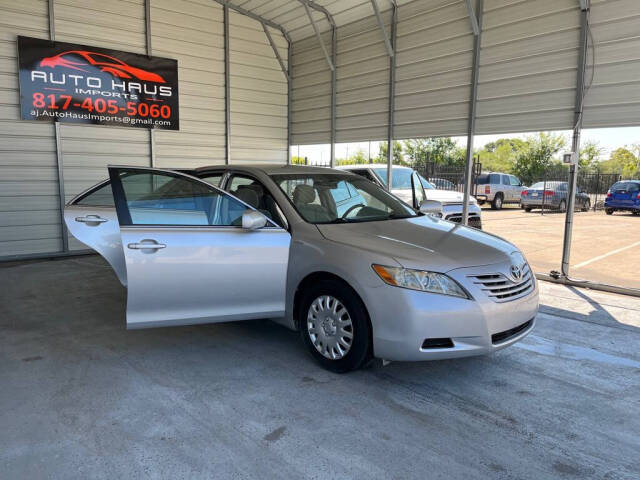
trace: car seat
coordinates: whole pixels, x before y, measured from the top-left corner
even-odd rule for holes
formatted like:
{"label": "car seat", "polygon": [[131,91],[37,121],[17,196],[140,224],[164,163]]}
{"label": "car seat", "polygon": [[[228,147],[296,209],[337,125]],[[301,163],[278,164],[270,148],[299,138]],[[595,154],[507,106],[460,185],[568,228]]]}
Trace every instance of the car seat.
{"label": "car seat", "polygon": [[328,210],[324,206],[314,203],[316,199],[316,190],[312,185],[300,184],[295,187],[292,197],[293,203],[303,217],[307,220],[313,223],[318,222],[327,222],[333,220]]}

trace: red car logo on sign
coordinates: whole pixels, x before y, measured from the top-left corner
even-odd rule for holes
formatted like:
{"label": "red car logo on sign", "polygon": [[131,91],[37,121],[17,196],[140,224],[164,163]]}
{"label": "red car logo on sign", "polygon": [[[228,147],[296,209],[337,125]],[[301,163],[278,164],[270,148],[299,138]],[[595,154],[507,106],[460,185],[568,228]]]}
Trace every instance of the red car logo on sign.
{"label": "red car logo on sign", "polygon": [[118,59],[107,55],[88,51],[73,50],[64,52],[54,56],[43,58],[40,63],[40,67],[63,67],[84,72],[89,72],[85,68],[92,66],[97,67],[102,71],[119,78],[129,79],[134,78],[139,80],[160,83],[165,83],[164,78],[158,74],[134,67],[133,67]]}

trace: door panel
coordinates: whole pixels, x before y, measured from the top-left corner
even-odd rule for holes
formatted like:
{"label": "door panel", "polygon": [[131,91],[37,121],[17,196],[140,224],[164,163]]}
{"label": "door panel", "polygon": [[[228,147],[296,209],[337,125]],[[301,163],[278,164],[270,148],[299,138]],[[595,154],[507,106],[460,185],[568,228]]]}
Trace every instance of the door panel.
{"label": "door panel", "polygon": [[127,328],[141,328],[164,325],[176,325],[283,316],[285,308],[285,292],[290,240],[290,234],[271,222],[263,229],[249,231],[240,227],[242,214],[250,208],[238,199],[204,181],[175,172],[142,168],[109,168],[126,264],[128,284]]}
{"label": "door panel", "polygon": [[[289,233],[280,229],[266,229],[250,232],[238,227],[138,227],[122,227],[122,241],[124,246],[128,276],[127,328],[139,328],[167,325],[188,324],[283,316],[285,308],[285,291],[290,239]],[[153,242],[166,247],[156,249],[140,248],[139,244]]]}
{"label": "door panel", "polygon": [[64,212],[65,223],[69,231],[75,238],[100,254],[111,266],[122,285],[127,287],[127,275],[124,254],[122,246],[117,215],[114,207],[81,205],[66,205]]}

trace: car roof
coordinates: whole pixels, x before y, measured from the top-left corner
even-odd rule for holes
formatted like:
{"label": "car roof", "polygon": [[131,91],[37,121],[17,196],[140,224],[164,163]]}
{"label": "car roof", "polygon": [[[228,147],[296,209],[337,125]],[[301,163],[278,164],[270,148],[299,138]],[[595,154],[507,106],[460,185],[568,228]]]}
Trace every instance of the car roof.
{"label": "car roof", "polygon": [[193,170],[197,172],[212,170],[220,170],[225,171],[235,169],[243,170],[249,173],[256,173],[260,172],[268,175],[281,174],[306,173],[315,173],[334,174],[343,173],[327,167],[300,165],[293,165],[270,163],[251,163],[247,164],[237,163],[225,165],[214,165],[199,167]]}
{"label": "car roof", "polygon": [[[368,164],[361,164],[343,165],[334,167],[335,169],[342,170],[347,170],[363,168],[387,168],[387,163],[370,163]],[[392,165],[392,169],[413,169],[409,166],[397,165]]]}

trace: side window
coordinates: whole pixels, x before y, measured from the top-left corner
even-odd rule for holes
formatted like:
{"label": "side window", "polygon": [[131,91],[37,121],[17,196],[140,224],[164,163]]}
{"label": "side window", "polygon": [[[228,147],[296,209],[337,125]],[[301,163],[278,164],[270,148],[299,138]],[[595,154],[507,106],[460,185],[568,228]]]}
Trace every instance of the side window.
{"label": "side window", "polygon": [[490,174],[489,177],[489,183],[494,185],[496,184],[500,184],[500,175],[498,174]]}
{"label": "side window", "polygon": [[201,179],[215,186],[220,186],[220,184],[223,174],[221,173],[217,173],[213,174],[210,174],[198,177]]}
{"label": "side window", "polygon": [[511,184],[508,176],[506,175],[502,175],[502,184],[505,185],[509,185]]}
{"label": "side window", "polygon": [[521,186],[521,182],[514,176],[510,175],[512,176],[509,176],[510,181],[512,186]]}
{"label": "side window", "polygon": [[114,200],[111,187],[111,183],[109,181],[95,190],[89,192],[74,202],[74,205],[87,206],[115,207]]}
{"label": "side window", "polygon": [[245,205],[217,190],[197,181],[166,173],[121,169],[119,172],[129,219],[121,219],[122,225],[162,225],[241,226],[243,213],[246,209]]}
{"label": "side window", "polygon": [[238,174],[232,176],[228,184],[227,189],[230,193],[249,205],[262,213],[268,218],[274,221],[279,225],[286,225],[283,215],[271,193],[257,180],[248,176]]}

